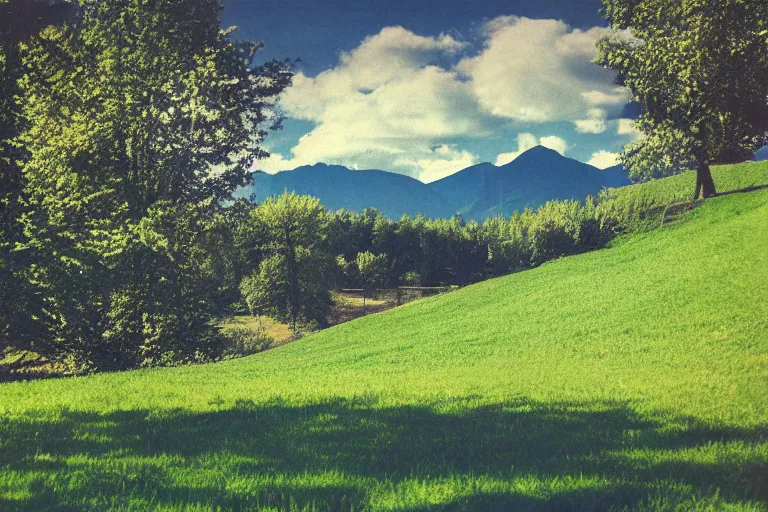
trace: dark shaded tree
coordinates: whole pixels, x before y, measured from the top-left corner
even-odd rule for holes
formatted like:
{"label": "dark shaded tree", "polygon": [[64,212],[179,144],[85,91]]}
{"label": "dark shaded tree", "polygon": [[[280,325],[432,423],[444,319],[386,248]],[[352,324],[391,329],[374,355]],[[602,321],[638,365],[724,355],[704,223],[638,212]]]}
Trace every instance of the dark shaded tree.
{"label": "dark shaded tree", "polygon": [[24,210],[22,198],[24,181],[20,166],[25,154],[24,148],[14,142],[22,129],[21,107],[17,100],[19,93],[18,80],[23,74],[19,45],[39,33],[42,28],[52,24],[60,24],[73,16],[76,11],[70,3],[63,1],[35,0],[0,0],[0,58],[0,340],[12,340],[16,346],[28,348],[41,336],[30,314],[43,306],[25,277],[28,265],[25,254],[16,250],[18,244],[23,238],[20,220]]}

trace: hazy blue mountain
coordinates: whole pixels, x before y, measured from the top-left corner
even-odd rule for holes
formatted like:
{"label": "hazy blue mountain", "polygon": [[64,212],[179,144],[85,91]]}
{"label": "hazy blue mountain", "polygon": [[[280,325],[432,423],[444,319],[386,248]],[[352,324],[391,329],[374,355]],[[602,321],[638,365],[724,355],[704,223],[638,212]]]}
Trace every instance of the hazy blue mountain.
{"label": "hazy blue mountain", "polygon": [[602,170],[603,176],[605,180],[605,186],[611,188],[618,188],[630,184],[627,170],[621,165],[617,165]]}
{"label": "hazy blue mountain", "polygon": [[480,221],[492,215],[508,215],[527,206],[534,208],[550,200],[576,199],[583,200],[588,194],[596,195],[602,188],[623,186],[631,183],[625,171],[619,166],[604,170],[564,157],[555,151],[538,146],[525,152],[506,165],[497,167],[491,164],[480,164],[466,169],[430,184],[433,189],[452,204],[467,220],[472,219]]}
{"label": "hazy blue mountain", "polygon": [[520,155],[511,163],[498,167],[490,163],[477,164],[428,185],[404,175],[377,170],[354,171],[342,166],[317,165],[300,167],[292,171],[285,171],[272,175],[261,172],[253,173],[254,183],[237,191],[235,197],[248,197],[253,193],[257,202],[289,190],[318,197],[325,206],[332,210],[344,208],[359,212],[368,207],[378,208],[386,217],[397,219],[404,214],[414,216],[421,213],[430,218],[449,217],[459,212],[467,220],[474,219],[480,221],[492,215],[508,215],[527,206],[534,208],[550,200],[574,199],[583,200],[588,194],[596,195],[602,188],[623,186],[631,183],[625,170],[619,166],[602,170],[563,156],[552,150],[538,146]]}
{"label": "hazy blue mountain", "polygon": [[454,209],[457,212],[467,208],[480,194],[481,190],[488,181],[492,179],[498,168],[492,164],[487,162],[474,165],[457,172],[445,178],[430,183],[429,186],[449,203]]}
{"label": "hazy blue mountain", "polygon": [[237,191],[234,197],[248,197],[254,193],[256,201],[262,201],[268,197],[281,194],[285,191],[311,195],[320,199],[322,204],[331,210],[337,210],[343,208],[359,212],[368,207],[376,208],[389,218],[398,219],[404,214],[415,216],[420,213],[432,218],[452,216],[456,211],[450,204],[427,185],[413,178],[404,175],[377,170],[351,170],[342,166],[319,164],[304,166],[291,171],[285,171],[272,175],[261,172],[253,173],[254,183]]}

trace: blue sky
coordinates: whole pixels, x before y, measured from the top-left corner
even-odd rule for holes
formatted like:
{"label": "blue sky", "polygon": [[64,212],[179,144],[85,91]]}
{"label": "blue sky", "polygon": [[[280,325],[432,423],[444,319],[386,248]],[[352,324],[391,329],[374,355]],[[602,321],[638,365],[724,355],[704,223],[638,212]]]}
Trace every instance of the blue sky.
{"label": "blue sky", "polygon": [[569,1],[563,0],[468,2],[428,0],[355,2],[292,0],[228,0],[222,15],[223,26],[238,25],[237,38],[265,40],[264,58],[301,58],[293,85],[284,95],[280,105],[286,117],[285,130],[270,135],[265,144],[274,156],[255,165],[271,173],[321,161],[356,168],[376,168],[406,174],[428,182],[486,160],[501,165],[532,145],[543,144],[568,156],[603,167],[611,165],[621,146],[636,137],[625,108],[627,94],[613,83],[613,74],[591,63],[595,41],[610,32],[599,13],[600,0]]}

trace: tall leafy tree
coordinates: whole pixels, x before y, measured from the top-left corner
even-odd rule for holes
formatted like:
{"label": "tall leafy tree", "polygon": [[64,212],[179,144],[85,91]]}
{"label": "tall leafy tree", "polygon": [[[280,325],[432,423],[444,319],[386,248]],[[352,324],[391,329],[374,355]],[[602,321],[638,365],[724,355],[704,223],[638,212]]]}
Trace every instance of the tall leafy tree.
{"label": "tall leafy tree", "polygon": [[288,320],[295,329],[298,321],[304,319],[322,324],[326,322],[330,303],[329,290],[334,280],[333,271],[337,264],[328,250],[328,237],[329,219],[326,211],[317,198],[298,195],[292,192],[275,198],[269,198],[251,212],[250,226],[254,233],[253,237],[267,256],[261,263],[258,271],[250,275],[242,287],[246,301],[252,310],[271,311]]}
{"label": "tall leafy tree", "polygon": [[621,161],[633,176],[643,178],[659,177],[681,169],[696,167],[697,177],[694,198],[713,196],[716,191],[709,167],[710,163],[742,160],[768,142],[768,3],[764,0],[604,0],[604,14],[615,29],[627,29],[631,35],[608,38],[599,43],[598,63],[617,71],[617,82],[628,87],[634,100],[642,105],[642,113],[636,124],[645,136],[641,140],[626,147]]}
{"label": "tall leafy tree", "polygon": [[34,324],[29,315],[34,309],[35,296],[23,277],[28,263],[23,254],[16,251],[16,245],[22,238],[22,230],[19,221],[23,213],[22,198],[24,182],[20,164],[24,156],[23,148],[14,142],[23,127],[21,108],[16,99],[20,93],[17,82],[23,73],[19,45],[37,34],[42,28],[51,24],[61,24],[76,12],[72,5],[62,0],[0,0],[0,59],[0,340],[13,339],[16,345],[29,348],[32,341],[37,338]]}
{"label": "tall leafy tree", "polygon": [[220,5],[217,0],[192,0],[181,5],[170,0],[119,0],[108,2],[82,1],[79,22],[43,30],[37,38],[21,46],[26,75],[20,80],[26,128],[18,139],[29,153],[22,171],[25,180],[24,247],[34,262],[30,277],[47,302],[40,315],[58,353],[71,354],[104,367],[154,363],[194,351],[210,334],[206,321],[211,312],[210,295],[206,290],[211,273],[206,269],[203,246],[219,206],[236,186],[246,184],[249,163],[265,154],[259,146],[274,120],[271,107],[276,96],[290,83],[291,74],[286,63],[273,61],[259,66],[252,64],[259,45],[234,42],[219,26]]}
{"label": "tall leafy tree", "polygon": [[365,306],[366,292],[375,290],[385,282],[389,266],[388,256],[384,254],[375,255],[368,251],[357,254],[355,261],[355,269],[358,280],[363,290],[363,306]]}

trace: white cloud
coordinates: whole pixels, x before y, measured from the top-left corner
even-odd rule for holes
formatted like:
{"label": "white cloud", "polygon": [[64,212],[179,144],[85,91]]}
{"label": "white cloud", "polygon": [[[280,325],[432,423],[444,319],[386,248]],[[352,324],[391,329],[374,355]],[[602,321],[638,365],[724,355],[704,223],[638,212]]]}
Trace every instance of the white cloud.
{"label": "white cloud", "polygon": [[589,119],[585,120],[578,120],[573,123],[576,125],[576,131],[580,133],[599,134],[605,132],[607,128],[607,124],[605,120],[595,119]]}
{"label": "white cloud", "polygon": [[596,105],[608,107],[611,115],[617,114],[628,96],[612,83],[613,73],[591,63],[596,54],[595,45],[598,39],[611,33],[611,29],[595,27],[585,31],[570,28],[566,23],[556,20],[536,20],[513,16],[505,16],[493,20],[486,25],[487,42],[484,50],[478,55],[461,61],[457,68],[471,79],[473,89],[483,107],[492,114],[526,122],[574,121],[583,118],[586,111]]}
{"label": "white cloud", "polygon": [[592,155],[591,159],[586,163],[600,169],[604,169],[619,164],[619,154],[617,153],[609,152],[604,150],[600,150]]}
{"label": "white cloud", "polygon": [[621,87],[617,87],[612,90],[607,92],[596,90],[586,91],[582,93],[582,97],[589,105],[614,106],[622,106],[627,103],[629,96],[627,90]]}
{"label": "white cloud", "polygon": [[[613,84],[613,74],[591,63],[596,51],[595,42],[611,30],[597,27],[584,31],[572,28],[560,21],[501,16],[485,24],[483,46],[469,58],[470,45],[445,34],[434,37],[420,36],[401,27],[388,27],[362,41],[358,47],[341,55],[338,64],[312,78],[299,72],[281,98],[281,107],[287,116],[312,122],[316,126],[289,151],[256,163],[254,167],[270,172],[321,162],[394,171],[430,181],[475,163],[476,156],[457,147],[456,141],[489,136],[510,120],[535,122],[572,121],[580,133],[603,133],[607,120],[616,118],[627,95]],[[569,146],[559,137],[537,138],[530,134],[522,134],[520,148],[541,144],[565,154]],[[499,155],[499,159],[509,161],[525,149]],[[436,151],[441,147],[448,148],[451,154]]]}
{"label": "white cloud", "polygon": [[[433,149],[459,137],[479,137],[489,135],[496,122],[480,109],[469,84],[461,80],[455,71],[437,64],[463,50],[467,44],[446,35],[423,37],[399,27],[389,27],[364,40],[358,48],[341,56],[339,64],[313,78],[297,73],[293,84],[284,94],[281,104],[287,115],[315,122],[317,126],[293,147],[288,164],[293,167],[319,162],[392,170],[418,177],[427,171],[429,176],[438,176],[437,167],[452,159],[435,153]],[[458,156],[458,162],[467,161],[466,156]]]}
{"label": "white cloud", "polygon": [[563,156],[569,148],[567,142],[563,139],[559,137],[555,136],[548,136],[540,138],[540,145],[558,152]]}
{"label": "white cloud", "polygon": [[477,157],[468,151],[462,150],[460,151],[447,145],[442,145],[435,149],[432,156],[425,158],[421,158],[416,162],[420,171],[417,177],[425,183],[429,183],[445,177],[473,165],[477,163]]}
{"label": "white cloud", "polygon": [[624,118],[618,119],[618,124],[617,135],[623,135],[630,136],[634,140],[639,140],[642,136],[642,132],[635,127],[633,120]]}
{"label": "white cloud", "polygon": [[292,168],[290,162],[284,159],[282,154],[272,152],[268,158],[255,160],[253,162],[250,169],[252,171],[261,171],[272,174],[285,170],[291,170]]}
{"label": "white cloud", "polygon": [[518,146],[517,151],[506,153],[502,153],[498,155],[496,160],[495,165],[500,166],[504,165],[512,161],[521,154],[538,145],[540,145],[558,152],[564,156],[569,147],[565,140],[556,136],[546,136],[539,139],[534,135],[530,133],[519,133],[517,138]]}
{"label": "white cloud", "polygon": [[587,112],[588,119],[578,120],[574,121],[576,131],[580,133],[599,134],[605,132],[607,128],[606,115],[607,117],[607,111],[602,108],[589,108]]}

